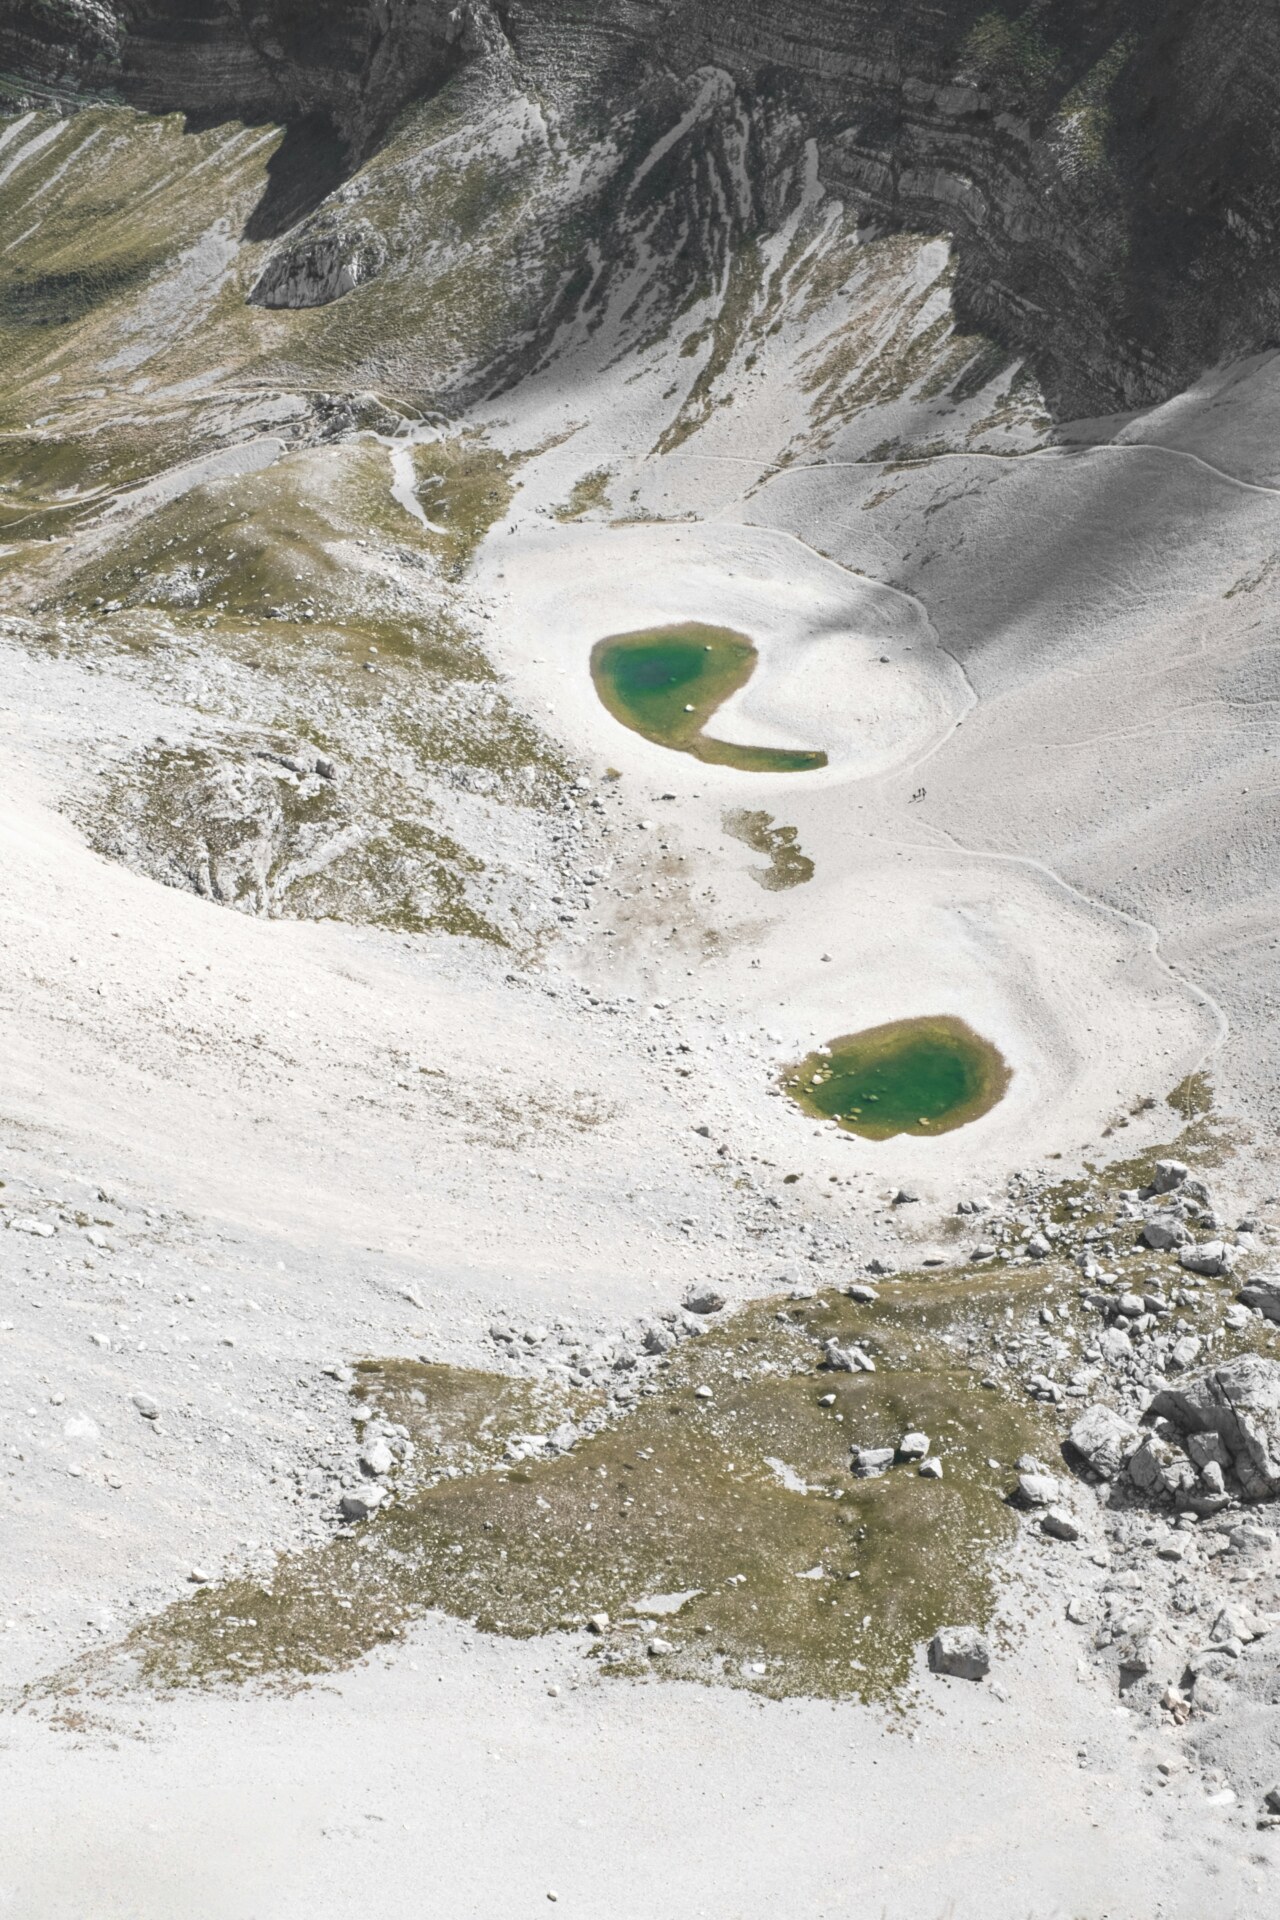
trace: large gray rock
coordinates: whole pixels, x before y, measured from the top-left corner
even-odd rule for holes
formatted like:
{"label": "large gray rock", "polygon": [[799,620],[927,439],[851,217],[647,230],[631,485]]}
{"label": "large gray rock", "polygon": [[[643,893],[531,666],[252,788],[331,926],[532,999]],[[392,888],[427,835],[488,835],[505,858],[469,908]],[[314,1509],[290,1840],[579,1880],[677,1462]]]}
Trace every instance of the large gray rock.
{"label": "large gray rock", "polygon": [[1087,1469],[1106,1479],[1112,1479],[1119,1473],[1125,1461],[1139,1444],[1139,1436],[1133,1425],[1112,1409],[1102,1404],[1094,1404],[1074,1422],[1062,1451],[1070,1464]]}
{"label": "large gray rock", "polygon": [[1200,1356],[1202,1349],[1202,1342],[1199,1336],[1192,1334],[1180,1337],[1173,1345],[1168,1355],[1168,1366],[1171,1371],[1184,1372],[1193,1367]]}
{"label": "large gray rock", "polygon": [[302,229],[268,259],[248,297],[251,304],[272,308],[301,309],[329,304],[376,277],[385,264],[385,251],[378,235],[362,221],[339,225],[332,215],[326,214]]}
{"label": "large gray rock", "polygon": [[843,1349],[835,1337],[831,1337],[824,1344],[822,1365],[827,1369],[852,1373],[876,1371],[875,1363],[861,1346],[852,1345]]}
{"label": "large gray rock", "polygon": [[928,1653],[930,1668],[938,1674],[972,1680],[982,1680],[990,1670],[991,1658],[989,1645],[984,1635],[973,1625],[940,1628],[930,1643]]}
{"label": "large gray rock", "polygon": [[1180,1265],[1187,1271],[1206,1277],[1221,1277],[1231,1273],[1235,1259],[1234,1250],[1221,1240],[1211,1240],[1195,1245],[1183,1247],[1178,1256]]}
{"label": "large gray rock", "polygon": [[1188,1245],[1193,1237],[1186,1225],[1175,1216],[1162,1214],[1151,1217],[1144,1223],[1140,1237],[1143,1243],[1150,1249],[1161,1251],[1169,1251]]}
{"label": "large gray rock", "polygon": [[1128,1477],[1139,1490],[1150,1495],[1160,1496],[1172,1490],[1167,1474],[1176,1457],[1173,1449],[1154,1436],[1147,1436],[1129,1457],[1127,1464]]}
{"label": "large gray rock", "polygon": [[1041,1509],[1051,1507],[1056,1503],[1060,1495],[1059,1483],[1050,1475],[1031,1472],[1021,1472],[1018,1476],[1016,1487],[1012,1496],[1013,1503],[1025,1509]]}
{"label": "large gray rock", "polygon": [[850,1450],[850,1465],[856,1477],[863,1478],[881,1477],[894,1464],[895,1450],[891,1447],[866,1447],[855,1445]]}
{"label": "large gray rock", "polygon": [[1147,1418],[1165,1417],[1184,1435],[1217,1434],[1221,1439],[1245,1498],[1256,1501],[1280,1496],[1280,1362],[1259,1355],[1245,1354],[1193,1377],[1177,1387],[1167,1387],[1154,1396],[1147,1410]]}
{"label": "large gray rock", "polygon": [[1187,1165],[1175,1159],[1161,1159],[1156,1161],[1152,1179],[1148,1187],[1144,1190],[1145,1194],[1158,1195],[1170,1192],[1181,1186],[1188,1179],[1189,1169]]}
{"label": "large gray rock", "polygon": [[1269,1321],[1280,1322],[1280,1274],[1265,1274],[1255,1276],[1240,1289],[1238,1298],[1245,1305],[1260,1311]]}

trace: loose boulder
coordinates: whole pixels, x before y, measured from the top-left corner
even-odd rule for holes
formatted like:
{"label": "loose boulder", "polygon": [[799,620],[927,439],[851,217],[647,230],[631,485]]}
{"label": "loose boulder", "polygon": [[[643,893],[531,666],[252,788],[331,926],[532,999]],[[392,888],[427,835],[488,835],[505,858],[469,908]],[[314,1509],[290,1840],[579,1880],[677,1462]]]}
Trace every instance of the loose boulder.
{"label": "loose boulder", "polygon": [[1069,1463],[1094,1473],[1104,1479],[1113,1479],[1140,1441],[1135,1428],[1112,1408],[1096,1403],[1087,1409],[1074,1423],[1062,1450]]}
{"label": "loose boulder", "polygon": [[895,1450],[891,1447],[874,1448],[854,1445],[850,1453],[850,1465],[856,1477],[863,1478],[880,1477],[894,1464]]}
{"label": "loose boulder", "polygon": [[1210,1240],[1196,1245],[1184,1246],[1178,1254],[1179,1262],[1183,1269],[1204,1277],[1221,1277],[1231,1273],[1235,1258],[1234,1250],[1221,1240]]}
{"label": "loose boulder", "polygon": [[1257,1275],[1241,1288],[1238,1297],[1241,1303],[1260,1312],[1270,1321],[1280,1323],[1280,1275],[1276,1274]]}
{"label": "loose boulder", "polygon": [[1042,1509],[1051,1507],[1057,1502],[1060,1492],[1058,1482],[1050,1475],[1031,1472],[1021,1472],[1018,1477],[1016,1487],[1011,1497],[1013,1503],[1025,1509]]}
{"label": "loose boulder", "polygon": [[1152,1250],[1169,1251],[1188,1245],[1192,1239],[1190,1231],[1182,1221],[1174,1216],[1165,1214],[1153,1216],[1144,1223],[1140,1237],[1143,1244]]}
{"label": "loose boulder", "polygon": [[940,1628],[929,1644],[928,1657],[931,1670],[941,1675],[976,1681],[984,1678],[989,1673],[991,1662],[990,1647],[984,1635],[975,1626],[955,1626]]}

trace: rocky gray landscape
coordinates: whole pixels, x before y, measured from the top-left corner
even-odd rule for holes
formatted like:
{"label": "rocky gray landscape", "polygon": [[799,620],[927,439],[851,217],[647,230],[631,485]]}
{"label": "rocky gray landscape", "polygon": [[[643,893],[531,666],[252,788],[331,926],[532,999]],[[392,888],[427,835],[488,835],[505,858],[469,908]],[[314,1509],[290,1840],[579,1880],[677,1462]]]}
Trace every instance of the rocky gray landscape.
{"label": "rocky gray landscape", "polygon": [[1251,0],[1209,8],[806,0],[784,12],[746,0],[0,0],[0,1394],[5,1550],[0,1586],[0,1908],[34,1920],[397,1914],[680,1916],[1193,1920],[1274,1912],[1280,1856],[1280,1110],[1274,602],[1279,581],[1275,18]]}

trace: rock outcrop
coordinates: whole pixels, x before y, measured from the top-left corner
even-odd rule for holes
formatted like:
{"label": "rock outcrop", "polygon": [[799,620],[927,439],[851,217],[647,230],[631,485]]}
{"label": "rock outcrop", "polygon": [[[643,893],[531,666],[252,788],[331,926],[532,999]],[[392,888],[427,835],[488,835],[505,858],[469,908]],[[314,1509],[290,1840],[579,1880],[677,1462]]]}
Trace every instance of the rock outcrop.
{"label": "rock outcrop", "polygon": [[[1154,1395],[1147,1417],[1167,1420],[1185,1439],[1187,1451],[1194,1461],[1202,1453],[1204,1466],[1216,1463],[1224,1474],[1233,1475],[1245,1500],[1256,1501],[1280,1497],[1280,1362],[1254,1354],[1244,1354],[1179,1386],[1168,1388]],[[1221,1447],[1205,1449],[1205,1439],[1216,1439]]]}
{"label": "rock outcrop", "polygon": [[249,296],[250,303],[270,308],[304,308],[329,304],[377,276],[385,262],[385,251],[378,235],[362,223],[344,225],[331,215],[324,214],[303,225],[268,259]]}
{"label": "rock outcrop", "polygon": [[[14,0],[0,26],[0,69],[64,91],[111,92],[145,109],[280,120],[331,139],[336,178],[373,148],[405,103],[439,87],[467,61],[498,58],[520,67],[571,129],[624,141],[645,119],[646,86],[660,94],[659,75],[714,67],[730,75],[745,101],[768,103],[816,141],[824,178],[879,225],[953,233],[958,243],[955,300],[961,318],[1030,357],[1059,416],[1135,408],[1169,394],[1212,361],[1267,346],[1280,330],[1280,293],[1273,270],[1280,171],[1280,15],[1258,0],[1152,10],[1139,0],[1059,0],[1007,13],[973,0],[798,0],[785,10],[757,0],[512,0],[263,0],[255,7],[219,0]],[[299,216],[287,194],[277,233]]]}

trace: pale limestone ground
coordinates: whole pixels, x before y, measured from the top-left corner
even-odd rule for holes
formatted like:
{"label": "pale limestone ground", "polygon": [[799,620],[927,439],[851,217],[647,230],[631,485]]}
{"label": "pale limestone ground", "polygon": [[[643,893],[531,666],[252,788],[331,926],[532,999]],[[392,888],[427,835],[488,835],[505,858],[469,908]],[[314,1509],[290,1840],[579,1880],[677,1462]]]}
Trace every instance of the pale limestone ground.
{"label": "pale limestone ground", "polygon": [[[0,1361],[7,1454],[2,1672],[20,1683],[182,1589],[191,1566],[246,1564],[315,1529],[286,1486],[304,1432],[341,1454],[350,1436],[324,1365],[374,1351],[478,1360],[491,1315],[633,1319],[709,1276],[738,1298],[799,1272],[841,1273],[898,1241],[878,1203],[907,1178],[937,1209],[1053,1151],[1068,1172],[1114,1117],[1208,1063],[1228,1112],[1257,1131],[1262,1182],[1277,1111],[1273,577],[1280,543],[1274,464],[1275,358],[1215,376],[1147,420],[1089,424],[1127,447],[1033,454],[1040,428],[992,426],[990,392],[958,408],[898,392],[775,465],[811,420],[803,370],[840,303],[729,359],[704,426],[660,456],[653,451],[706,360],[661,342],[631,362],[622,331],[571,327],[547,369],[476,416],[510,451],[541,447],[476,570],[509,686],[589,772],[624,771],[594,902],[532,970],[467,944],[241,918],[91,857],[58,811],[105,733],[183,730],[183,713],[116,677],[6,649],[0,687],[5,1199],[45,1218],[80,1204],[113,1217],[102,1249],[64,1220],[50,1239],[0,1236]],[[401,1913],[508,1916],[547,1909],[651,1919],[792,1914],[1162,1920],[1271,1913],[1273,1843],[1190,1787],[1157,1790],[1152,1746],[1076,1668],[1057,1614],[1013,1586],[1007,1696],[926,1681],[917,1738],[855,1706],[758,1704],[724,1692],[584,1684],[559,1645],[487,1641],[435,1620],[393,1654],[297,1700],[121,1701],[96,1731],[10,1716],[0,1751],[6,1821],[0,1903],[23,1917]],[[852,1143],[811,1126],[769,1093],[779,1061],[833,1033],[915,1011],[959,1011],[1002,1045],[1016,1073],[1009,1099],[983,1123],[936,1142]],[[833,767],[810,780],[758,780],[658,754],[598,709],[585,670],[593,640],[656,616],[722,619],[761,639],[762,673],[724,721],[741,738],[829,745]],[[790,895],[762,894],[720,814],[748,800],[798,828],[816,879]],[[717,1166],[716,1143],[761,1171],[780,1220],[761,1250]],[[941,279],[943,249],[930,241],[875,255],[889,310]],[[869,455],[887,439],[947,432],[952,456],[898,469]],[[607,469],[607,504],[578,528],[551,522],[577,482]],[[862,1184],[833,1227],[808,1195],[835,1168]],[[264,394],[232,436],[270,436],[299,410]],[[245,315],[232,288],[223,323],[281,341],[290,318]],[[130,1404],[143,1388],[173,1412],[157,1437]],[[1158,1116],[1128,1129],[1125,1149],[1163,1137]],[[204,467],[134,499],[143,512]],[[680,525],[606,526],[641,513]]]}

